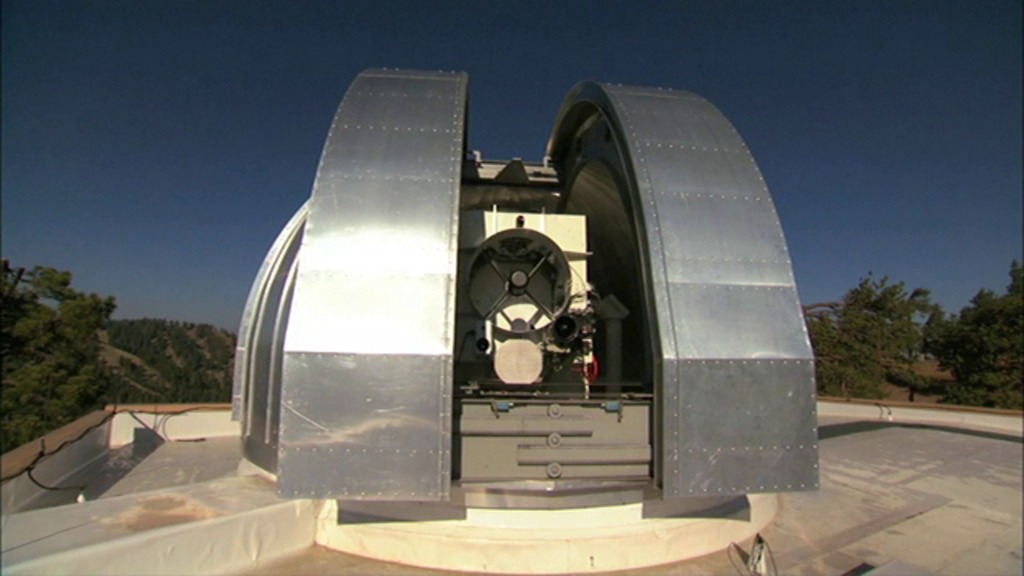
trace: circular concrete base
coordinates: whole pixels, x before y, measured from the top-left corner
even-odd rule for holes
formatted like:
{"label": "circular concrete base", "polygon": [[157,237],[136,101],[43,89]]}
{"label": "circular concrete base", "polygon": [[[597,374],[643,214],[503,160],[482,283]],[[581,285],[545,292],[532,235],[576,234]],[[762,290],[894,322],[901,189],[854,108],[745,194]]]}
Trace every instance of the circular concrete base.
{"label": "circular concrete base", "polygon": [[681,561],[719,551],[753,536],[771,522],[777,511],[778,499],[776,494],[749,495],[749,517],[742,520],[717,518],[643,519],[641,503],[593,508],[561,510],[515,510],[467,509],[467,519],[419,522],[344,523],[339,523],[335,501],[326,501],[318,519],[316,542],[322,546],[364,557],[433,569],[514,574],[553,574],[599,572],[639,568]]}

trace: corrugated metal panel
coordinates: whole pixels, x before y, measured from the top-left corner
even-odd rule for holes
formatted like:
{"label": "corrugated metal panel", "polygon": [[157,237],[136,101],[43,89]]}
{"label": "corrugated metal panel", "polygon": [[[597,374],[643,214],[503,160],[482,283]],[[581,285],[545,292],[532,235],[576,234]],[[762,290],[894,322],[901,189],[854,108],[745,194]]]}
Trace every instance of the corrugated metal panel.
{"label": "corrugated metal panel", "polygon": [[248,391],[248,352],[252,347],[255,336],[253,332],[265,302],[265,297],[270,285],[274,282],[276,274],[280,274],[282,253],[296,241],[297,235],[305,224],[308,206],[308,202],[304,202],[288,222],[276,238],[261,264],[250,290],[242,313],[236,346],[235,367],[232,396],[232,420],[236,421],[241,418]]}
{"label": "corrugated metal panel", "polygon": [[366,71],[354,81],[338,109],[327,140],[315,182],[285,344],[285,375],[279,449],[279,492],[293,497],[442,500],[448,498],[450,478],[451,384],[459,187],[462,162],[467,79],[464,74],[390,71]]}
{"label": "corrugated metal panel", "polygon": [[[656,440],[661,449],[655,466],[666,497],[813,489],[818,481],[814,397],[813,358],[805,328],[784,237],[766,185],[745,144],[725,117],[705,99],[683,92],[580,83],[563,103],[548,149],[568,182],[592,160],[608,165],[625,188],[624,203],[634,216],[633,225],[641,253],[643,290],[655,363],[654,380],[659,423]],[[607,122],[613,152],[592,143],[574,144],[596,122]],[[585,205],[589,199],[569,197],[570,204]]]}
{"label": "corrugated metal panel", "polygon": [[815,393],[800,384],[813,380],[813,362],[806,359],[781,360],[757,359],[734,360],[690,359],[675,362],[682,391],[675,403],[665,405],[676,423],[672,437],[679,441],[666,443],[667,460],[680,462],[678,473],[666,478],[665,490],[672,497],[810,490],[817,487],[817,451]]}
{"label": "corrugated metal panel", "polygon": [[446,365],[451,359],[437,355],[330,354],[289,352],[286,367],[286,392],[282,415],[279,491],[285,497],[329,497],[342,499],[397,500],[441,500],[448,489],[448,482],[441,479],[443,461],[447,462],[448,446],[440,444],[442,417],[448,411],[437,388],[445,385],[451,376]]}
{"label": "corrugated metal panel", "polygon": [[308,202],[303,204],[283,229],[268,252],[254,282],[242,316],[235,357],[235,371],[233,385],[232,418],[243,422],[242,436],[243,453],[247,459],[268,471],[276,474],[277,460],[277,439],[281,382],[283,335],[287,325],[292,286],[308,210]]}

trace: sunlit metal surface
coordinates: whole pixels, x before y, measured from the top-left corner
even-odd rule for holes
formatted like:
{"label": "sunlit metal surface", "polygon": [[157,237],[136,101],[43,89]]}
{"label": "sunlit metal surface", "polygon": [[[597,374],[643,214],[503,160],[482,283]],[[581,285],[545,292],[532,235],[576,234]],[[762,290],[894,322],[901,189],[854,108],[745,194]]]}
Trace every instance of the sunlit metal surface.
{"label": "sunlit metal surface", "polygon": [[464,74],[406,72],[375,70],[358,75],[339,106],[324,148],[311,199],[286,337],[278,462],[279,491],[286,496],[424,500],[447,499],[450,480],[451,383],[458,214],[467,79]]}
{"label": "sunlit metal surface", "polygon": [[[646,312],[646,354],[652,354],[661,449],[654,473],[668,497],[810,489],[817,488],[817,441],[814,406],[813,356],[803,321],[785,241],[769,192],[747,147],[726,118],[706,100],[686,92],[581,83],[570,92],[560,111],[547,149],[567,186],[565,205],[568,211],[587,214],[593,229],[610,231],[593,244],[613,246],[616,238],[630,238],[639,244],[639,293],[622,286],[626,307],[641,306]],[[628,267],[628,248],[616,260]]]}

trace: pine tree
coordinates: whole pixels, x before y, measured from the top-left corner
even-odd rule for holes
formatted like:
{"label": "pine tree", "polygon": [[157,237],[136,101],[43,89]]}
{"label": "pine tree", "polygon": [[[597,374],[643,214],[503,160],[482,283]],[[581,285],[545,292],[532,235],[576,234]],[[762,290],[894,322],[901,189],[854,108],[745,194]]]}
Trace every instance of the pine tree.
{"label": "pine tree", "polygon": [[1,409],[3,451],[15,447],[67,423],[89,411],[101,407],[111,381],[111,375],[98,359],[99,341],[98,332],[109,319],[116,305],[113,298],[78,292],[71,288],[71,274],[39,266],[26,273],[24,269],[13,269],[3,260],[2,301],[3,318],[0,324],[0,347],[3,351]]}
{"label": "pine tree", "polygon": [[1024,271],[1018,261],[1013,261],[1010,268],[1011,281],[1004,295],[998,296],[992,291],[981,289],[961,312],[938,329],[929,346],[943,367],[952,371],[957,382],[949,388],[941,401],[949,403],[1013,409],[1024,409],[1024,320]]}
{"label": "pine tree", "polygon": [[842,301],[809,306],[805,310],[808,328],[815,352],[818,392],[823,395],[866,398],[882,398],[885,394],[884,383],[888,381],[914,388],[923,383],[911,366],[923,350],[922,325],[927,317],[941,312],[930,300],[929,291],[920,288],[908,294],[903,283],[890,284],[887,277],[878,281],[868,278],[862,279],[858,286],[847,292]]}

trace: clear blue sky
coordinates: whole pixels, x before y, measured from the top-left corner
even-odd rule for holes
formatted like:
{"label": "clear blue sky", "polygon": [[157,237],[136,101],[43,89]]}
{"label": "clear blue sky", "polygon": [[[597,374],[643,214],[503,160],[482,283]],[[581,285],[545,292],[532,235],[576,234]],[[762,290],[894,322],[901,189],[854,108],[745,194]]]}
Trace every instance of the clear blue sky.
{"label": "clear blue sky", "polygon": [[1019,1],[603,2],[358,2],[2,1],[2,252],[16,266],[44,265],[72,271],[76,288],[117,297],[119,318],[150,316],[211,323],[235,330],[255,271],[280,228],[309,195],[321,147],[336,106],[355,75],[368,66],[460,70],[470,74],[470,146],[488,158],[540,160],[558,106],[571,86],[584,79],[696,91],[719,107],[745,138],[769,184],[787,237],[803,302],[837,299],[869,272],[929,289],[947,310],[958,311],[979,288],[1005,289],[1010,261],[1022,255],[1022,5]]}

